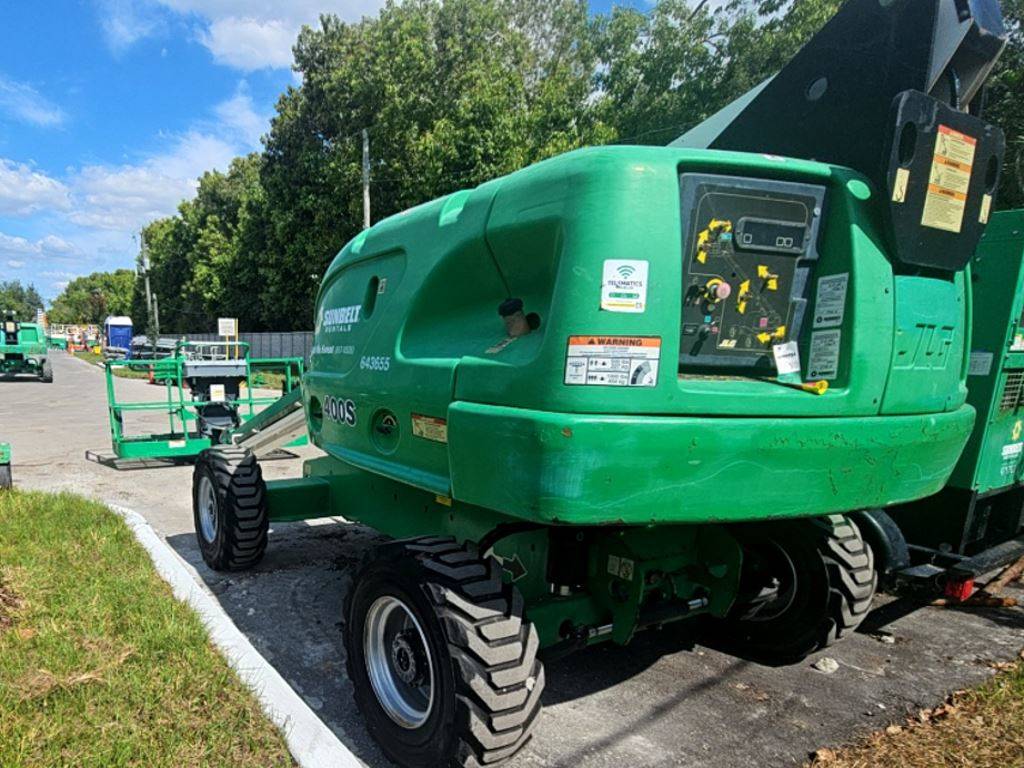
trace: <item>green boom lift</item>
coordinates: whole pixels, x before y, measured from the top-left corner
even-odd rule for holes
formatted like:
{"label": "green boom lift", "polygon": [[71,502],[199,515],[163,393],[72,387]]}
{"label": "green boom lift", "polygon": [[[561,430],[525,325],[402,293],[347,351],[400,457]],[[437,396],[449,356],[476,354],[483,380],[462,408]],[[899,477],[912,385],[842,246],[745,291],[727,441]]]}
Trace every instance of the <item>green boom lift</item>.
{"label": "green boom lift", "polygon": [[37,323],[19,322],[13,313],[7,312],[3,321],[3,325],[0,329],[0,376],[7,377],[21,374],[36,375],[42,382],[53,383],[52,363],[48,360],[48,346],[44,330]]}
{"label": "green boom lift", "polygon": [[[344,640],[353,692],[371,733],[395,762],[408,767],[493,765],[521,750],[533,730],[545,681],[539,650],[557,653],[605,641],[625,644],[641,629],[700,616],[712,617],[748,654],[796,659],[852,631],[868,611],[876,584],[872,551],[847,513],[927,497],[944,487],[972,430],[976,411],[965,402],[971,308],[968,267],[991,209],[1004,147],[1003,135],[977,117],[980,91],[1006,40],[996,0],[851,0],[777,76],[670,146],[594,148],[570,153],[382,221],[345,246],[323,278],[316,305],[314,349],[301,385],[302,412],[255,417],[255,434],[199,455],[192,485],[197,536],[205,561],[216,570],[253,567],[265,552],[269,522],[340,515],[396,537],[368,554],[346,596]],[[307,461],[301,478],[264,482],[258,460],[280,430],[285,440],[300,417],[325,456]]]}
{"label": "green boom lift", "polygon": [[[271,410],[264,418],[285,411],[290,401],[298,407],[298,387],[305,365],[303,358],[250,358],[248,343],[179,341],[170,357],[155,359],[112,359],[105,362],[108,410],[114,459],[106,459],[91,451],[86,452],[87,458],[109,464],[121,460],[171,460],[191,458],[213,445],[230,440],[232,434],[249,436],[253,428],[246,423],[262,409]],[[164,387],[164,398],[127,402],[118,397],[116,382],[119,376],[132,373],[149,376]],[[167,419],[167,430],[157,433],[140,433],[129,430],[128,420],[148,414],[159,414]],[[279,375],[284,403],[276,397],[260,396],[254,393],[266,374]],[[295,436],[290,445],[305,444],[305,433]]]}

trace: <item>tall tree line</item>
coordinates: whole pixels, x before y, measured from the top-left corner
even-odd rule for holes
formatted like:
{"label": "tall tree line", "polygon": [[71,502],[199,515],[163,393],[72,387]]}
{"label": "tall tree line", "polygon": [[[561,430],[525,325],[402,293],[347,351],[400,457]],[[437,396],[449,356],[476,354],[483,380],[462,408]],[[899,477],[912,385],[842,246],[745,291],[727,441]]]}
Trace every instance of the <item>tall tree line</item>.
{"label": "tall tree line", "polygon": [[[197,196],[181,204],[175,216],[152,222],[142,233],[151,260],[150,281],[160,301],[162,331],[177,332],[211,329],[217,316],[237,316],[246,330],[310,329],[318,280],[337,252],[362,226],[362,129],[368,129],[372,145],[372,199],[375,220],[579,146],[609,143],[667,143],[779,69],[839,7],[842,0],[733,0],[721,8],[704,0],[658,0],[647,13],[620,6],[607,15],[592,15],[585,0],[390,0],[377,17],[350,24],[329,15],[301,33],[293,50],[300,83],[281,95],[262,151],[235,160],[226,172],[210,171],[200,179]],[[1024,112],[1016,95],[1024,84],[1024,42],[1021,29],[1024,0],[1002,0],[1014,39],[991,88],[990,115],[1007,129],[1011,143],[1002,197],[1003,206],[1023,204]],[[141,326],[146,303],[138,280],[131,312]]]}

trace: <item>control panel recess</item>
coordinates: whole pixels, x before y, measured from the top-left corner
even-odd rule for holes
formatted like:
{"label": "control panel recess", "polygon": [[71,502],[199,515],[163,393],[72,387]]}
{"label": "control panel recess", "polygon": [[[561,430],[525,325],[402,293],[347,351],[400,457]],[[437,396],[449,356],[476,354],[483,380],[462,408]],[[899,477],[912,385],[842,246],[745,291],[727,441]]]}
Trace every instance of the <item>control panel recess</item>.
{"label": "control panel recess", "polygon": [[683,268],[680,372],[732,369],[766,375],[775,374],[773,347],[799,339],[810,289],[812,267],[818,258],[817,245],[825,188],[806,184],[700,174],[685,174],[680,177],[683,233]]}

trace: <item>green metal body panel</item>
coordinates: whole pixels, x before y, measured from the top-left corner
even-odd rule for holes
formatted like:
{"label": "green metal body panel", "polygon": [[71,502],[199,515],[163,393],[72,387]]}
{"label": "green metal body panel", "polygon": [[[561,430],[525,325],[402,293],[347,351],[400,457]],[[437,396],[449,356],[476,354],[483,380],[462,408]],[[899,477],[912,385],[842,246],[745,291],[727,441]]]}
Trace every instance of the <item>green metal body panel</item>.
{"label": "green metal body panel", "polygon": [[[112,444],[116,458],[126,460],[193,458],[214,443],[198,431],[199,410],[209,402],[192,398],[186,383],[186,357],[184,353],[190,344],[182,343],[174,356],[155,360],[109,360],[104,363]],[[253,378],[256,371],[280,373],[284,376],[285,399],[296,396],[305,362],[300,358],[248,358],[248,344],[236,344],[238,354],[245,362],[246,393],[237,399],[224,400],[226,404],[236,407],[243,420],[242,427],[264,409],[273,408],[283,398],[255,396]],[[153,380],[164,386],[165,398],[158,401],[124,402],[118,399],[115,383],[118,370],[147,371],[152,372]],[[168,420],[168,431],[158,434],[131,434],[126,427],[126,421],[130,414],[165,412]],[[292,446],[307,444],[304,437],[291,442]]]}
{"label": "green metal body panel", "polygon": [[66,352],[68,348],[68,339],[65,337],[61,337],[47,336],[47,342],[48,346],[53,349],[58,349]]}
{"label": "green metal body panel", "polygon": [[[324,277],[317,305],[315,344],[303,388],[312,441],[340,462],[504,515],[532,521],[580,524],[735,521],[818,515],[870,504],[883,505],[932,493],[945,483],[971,430],[974,410],[965,404],[966,353],[971,310],[963,272],[944,277],[897,274],[875,225],[873,193],[862,177],[840,168],[805,161],[732,153],[659,148],[617,147],[576,151],[384,220],[345,247]],[[762,377],[681,371],[682,256],[687,242],[680,196],[680,177],[708,173],[811,185],[824,189],[825,205],[809,307],[821,277],[847,275],[838,364],[827,392],[819,397]],[[569,386],[564,383],[568,339],[574,336],[658,339],[662,350],[654,387]],[[645,311],[628,314],[601,310],[602,269],[605,259],[643,258],[650,266]],[[539,329],[519,338],[508,338],[495,309],[509,296],[521,297],[526,311],[539,315]],[[812,323],[797,337],[807,381]],[[424,416],[445,430],[424,434]]]}
{"label": "green metal body panel", "polygon": [[12,453],[10,444],[5,442],[0,442],[0,465],[5,464],[10,464],[11,462]]}
{"label": "green metal body panel", "polygon": [[18,332],[18,343],[13,345],[4,343],[3,334],[0,334],[0,375],[30,374],[37,375],[41,373],[48,354],[48,345],[44,330],[41,326],[35,323],[21,323]]}
{"label": "green metal body panel", "polygon": [[1014,486],[1020,481],[1024,457],[1024,399],[1021,394],[1024,381],[1024,210],[994,213],[971,265],[973,302],[976,308],[973,327],[972,362],[969,380],[969,401],[978,412],[978,423],[950,480],[952,487],[984,494]]}

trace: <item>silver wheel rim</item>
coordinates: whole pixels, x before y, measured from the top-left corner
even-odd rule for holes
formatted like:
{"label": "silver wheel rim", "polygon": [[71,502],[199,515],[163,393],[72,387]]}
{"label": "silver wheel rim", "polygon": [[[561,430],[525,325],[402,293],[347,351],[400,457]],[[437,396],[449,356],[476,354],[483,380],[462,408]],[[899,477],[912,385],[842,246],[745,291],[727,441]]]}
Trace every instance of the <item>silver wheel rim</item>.
{"label": "silver wheel rim", "polygon": [[432,659],[425,635],[416,617],[403,601],[393,596],[381,596],[373,603],[367,614],[364,626],[363,647],[366,669],[377,700],[390,718],[401,727],[412,730],[421,727],[428,719],[432,710],[434,695]]}
{"label": "silver wheel rim", "polygon": [[795,601],[797,592],[800,587],[797,570],[792,558],[785,548],[773,541],[768,541],[767,544],[774,550],[773,554],[777,559],[775,565],[781,565],[783,569],[780,588],[776,596],[761,606],[748,620],[758,622],[772,621],[780,617],[788,611]]}
{"label": "silver wheel rim", "polygon": [[213,482],[205,475],[200,478],[199,495],[199,517],[201,534],[207,543],[212,543],[216,540],[218,526],[217,511],[217,502]]}

